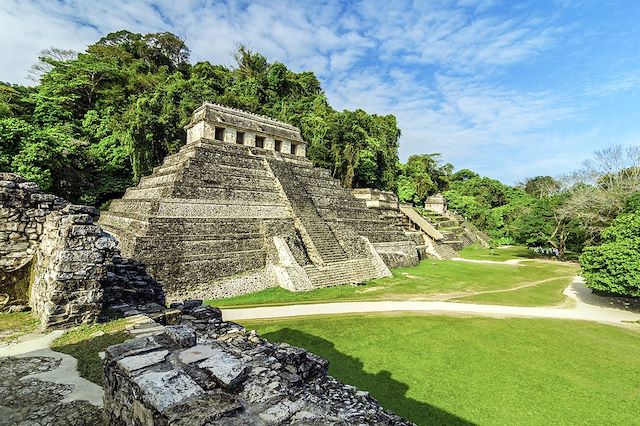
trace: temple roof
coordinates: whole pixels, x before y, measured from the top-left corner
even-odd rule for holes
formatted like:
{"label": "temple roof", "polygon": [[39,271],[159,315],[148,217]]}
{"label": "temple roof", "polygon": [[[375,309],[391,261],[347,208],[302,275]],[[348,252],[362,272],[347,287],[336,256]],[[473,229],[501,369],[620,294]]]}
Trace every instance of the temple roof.
{"label": "temple roof", "polygon": [[213,103],[206,102],[194,111],[190,123],[184,128],[187,129],[202,121],[231,126],[239,130],[243,130],[290,140],[299,143],[306,143],[302,138],[299,128],[294,126],[268,117]]}

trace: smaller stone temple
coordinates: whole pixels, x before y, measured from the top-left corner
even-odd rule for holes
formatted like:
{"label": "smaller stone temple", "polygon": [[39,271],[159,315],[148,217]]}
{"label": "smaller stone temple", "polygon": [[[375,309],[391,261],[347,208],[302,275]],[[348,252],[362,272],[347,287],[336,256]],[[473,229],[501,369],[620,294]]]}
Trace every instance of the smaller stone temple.
{"label": "smaller stone temple", "polygon": [[429,197],[425,201],[425,209],[433,211],[437,213],[442,214],[447,211],[447,202],[443,195],[439,193]]}
{"label": "smaller stone temple", "polygon": [[416,265],[419,259],[415,243],[342,186],[329,170],[316,167],[306,158],[306,144],[298,128],[266,117],[215,104],[206,103],[194,111],[191,121],[186,127],[188,143],[177,153],[166,157],[162,165],[155,168],[151,176],[143,177],[137,187],[128,189],[122,199],[113,201],[108,211],[102,213],[100,224],[118,239],[123,253],[146,264],[153,275],[162,281],[169,301],[191,297],[206,299],[231,296],[279,286],[296,292],[326,286],[357,283],[390,275],[389,267]]}

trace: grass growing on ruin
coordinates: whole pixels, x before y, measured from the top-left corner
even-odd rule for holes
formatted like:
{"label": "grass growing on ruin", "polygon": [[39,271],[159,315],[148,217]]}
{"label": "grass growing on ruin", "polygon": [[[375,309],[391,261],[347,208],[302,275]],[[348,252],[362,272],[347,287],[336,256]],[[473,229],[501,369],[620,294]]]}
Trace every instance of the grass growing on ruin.
{"label": "grass growing on ruin", "polygon": [[0,341],[8,341],[16,339],[25,334],[35,331],[38,326],[38,320],[29,312],[23,312],[19,313],[0,313]]}
{"label": "grass growing on ruin", "polygon": [[103,378],[102,361],[99,356],[99,353],[104,351],[108,346],[121,343],[132,337],[124,331],[128,324],[126,319],[118,319],[107,323],[93,324],[89,325],[85,324],[72,329],[66,332],[59,338],[55,340],[51,346],[53,350],[70,355],[78,360],[78,369],[80,376],[101,386],[103,385]]}
{"label": "grass growing on ruin", "polygon": [[386,407],[420,425],[443,424],[515,424],[538,425],[561,424],[638,424],[640,369],[640,332],[587,322],[538,319],[422,316],[402,314],[358,315],[251,321],[241,321],[246,327],[257,329],[262,336],[272,341],[282,341],[308,349],[330,361],[330,373],[338,379],[368,391]]}
{"label": "grass growing on ruin", "polygon": [[[532,306],[561,304],[565,298],[558,289],[569,284],[579,269],[575,264],[532,259],[525,260],[519,265],[474,263],[443,260],[425,260],[415,267],[395,269],[392,277],[371,281],[361,286],[342,286],[318,289],[313,291],[296,293],[279,288],[268,289],[260,292],[231,298],[208,301],[212,305],[223,307],[271,306],[292,304],[349,301],[392,300],[444,300],[465,301],[479,303],[493,303],[525,305]],[[514,247],[496,250],[498,261],[519,258],[529,252],[525,249]],[[492,256],[487,249],[474,247],[461,252],[462,256],[477,258]],[[473,300],[464,297],[506,289],[514,292],[493,293],[485,299],[479,296]],[[527,285],[529,289],[513,290]],[[528,301],[530,295],[534,296]]]}

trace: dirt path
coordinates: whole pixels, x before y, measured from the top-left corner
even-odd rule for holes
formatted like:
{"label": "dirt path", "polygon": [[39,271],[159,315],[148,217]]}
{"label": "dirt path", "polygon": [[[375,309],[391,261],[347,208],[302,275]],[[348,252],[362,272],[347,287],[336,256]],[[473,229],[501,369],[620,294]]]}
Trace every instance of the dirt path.
{"label": "dirt path", "polygon": [[446,314],[462,314],[503,317],[519,317],[593,321],[601,323],[630,327],[638,327],[631,322],[640,321],[640,313],[619,307],[612,307],[600,298],[591,294],[580,277],[576,277],[572,283],[565,289],[564,294],[577,302],[574,308],[534,307],[523,307],[447,302],[425,301],[391,301],[369,302],[344,302],[235,309],[223,309],[223,319],[228,320],[259,319],[316,315],[407,311]]}
{"label": "dirt path", "polygon": [[470,292],[460,295],[454,295],[450,297],[443,297],[443,299],[453,300],[454,299],[472,296],[488,294],[510,292],[515,291],[526,288],[533,287],[560,279],[565,278],[570,278],[573,276],[558,276],[554,277],[519,285],[515,287],[511,288],[494,290],[480,291]]}
{"label": "dirt path", "polygon": [[488,264],[511,265],[517,265],[524,261],[528,259],[513,259],[502,261],[481,260],[475,259],[469,259],[456,257],[449,260],[461,262],[475,263]]}

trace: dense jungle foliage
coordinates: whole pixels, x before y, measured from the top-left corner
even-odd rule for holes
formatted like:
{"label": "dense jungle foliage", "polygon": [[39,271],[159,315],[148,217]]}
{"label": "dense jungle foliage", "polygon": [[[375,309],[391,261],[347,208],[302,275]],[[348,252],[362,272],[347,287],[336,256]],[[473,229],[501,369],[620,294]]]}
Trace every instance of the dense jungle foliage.
{"label": "dense jungle foliage", "polygon": [[184,128],[193,111],[205,101],[214,102],[269,116],[301,127],[304,139],[309,143],[308,155],[315,164],[327,168],[348,187],[362,186],[389,189],[395,188],[399,131],[395,117],[368,114],[363,110],[337,112],[330,107],[317,78],[312,72],[294,73],[281,63],[268,63],[265,57],[241,47],[236,52],[237,66],[233,68],[202,62],[190,65],[188,47],[177,36],[167,33],[141,35],[119,30],[106,36],[79,54],[57,49],[46,50],[34,68],[39,83],[35,88],[0,84],[0,170],[16,172],[37,183],[45,190],[54,192],[75,201],[98,205],[117,196],[160,163],[166,155],[176,152],[185,142]]}
{"label": "dense jungle foliage", "polygon": [[[401,201],[421,206],[429,195],[444,193],[450,209],[468,219],[490,235],[496,243],[513,243],[557,248],[562,258],[567,250],[581,252],[585,246],[601,245],[582,256],[585,271],[596,262],[611,264],[621,260],[609,254],[624,246],[633,271],[638,271],[637,237],[613,238],[614,231],[602,232],[610,226],[617,230],[631,221],[628,217],[630,206],[640,202],[640,149],[615,147],[596,153],[594,159],[573,176],[558,180],[548,176],[533,177],[514,187],[465,169],[454,172],[452,164],[442,162],[439,154],[412,155],[404,165],[397,158],[400,132],[394,115],[373,115],[361,110],[336,112],[328,103],[317,77],[311,72],[294,73],[280,62],[269,63],[265,57],[240,46],[235,53],[236,66],[228,67],[207,62],[189,63],[189,49],[182,40],[170,33],[136,34],[124,30],[109,34],[80,53],[53,48],[44,52],[31,71],[38,85],[31,87],[0,83],[0,171],[12,171],[40,184],[41,188],[74,201],[98,206],[118,196],[185,143],[185,127],[193,111],[206,100],[279,119],[299,127],[308,144],[308,157],[317,165],[328,169],[347,187],[367,187],[395,191]],[[601,288],[607,280],[593,275],[607,270],[606,265],[586,277]],[[617,282],[610,287],[629,288],[628,284]],[[629,278],[638,281],[637,272]]]}

